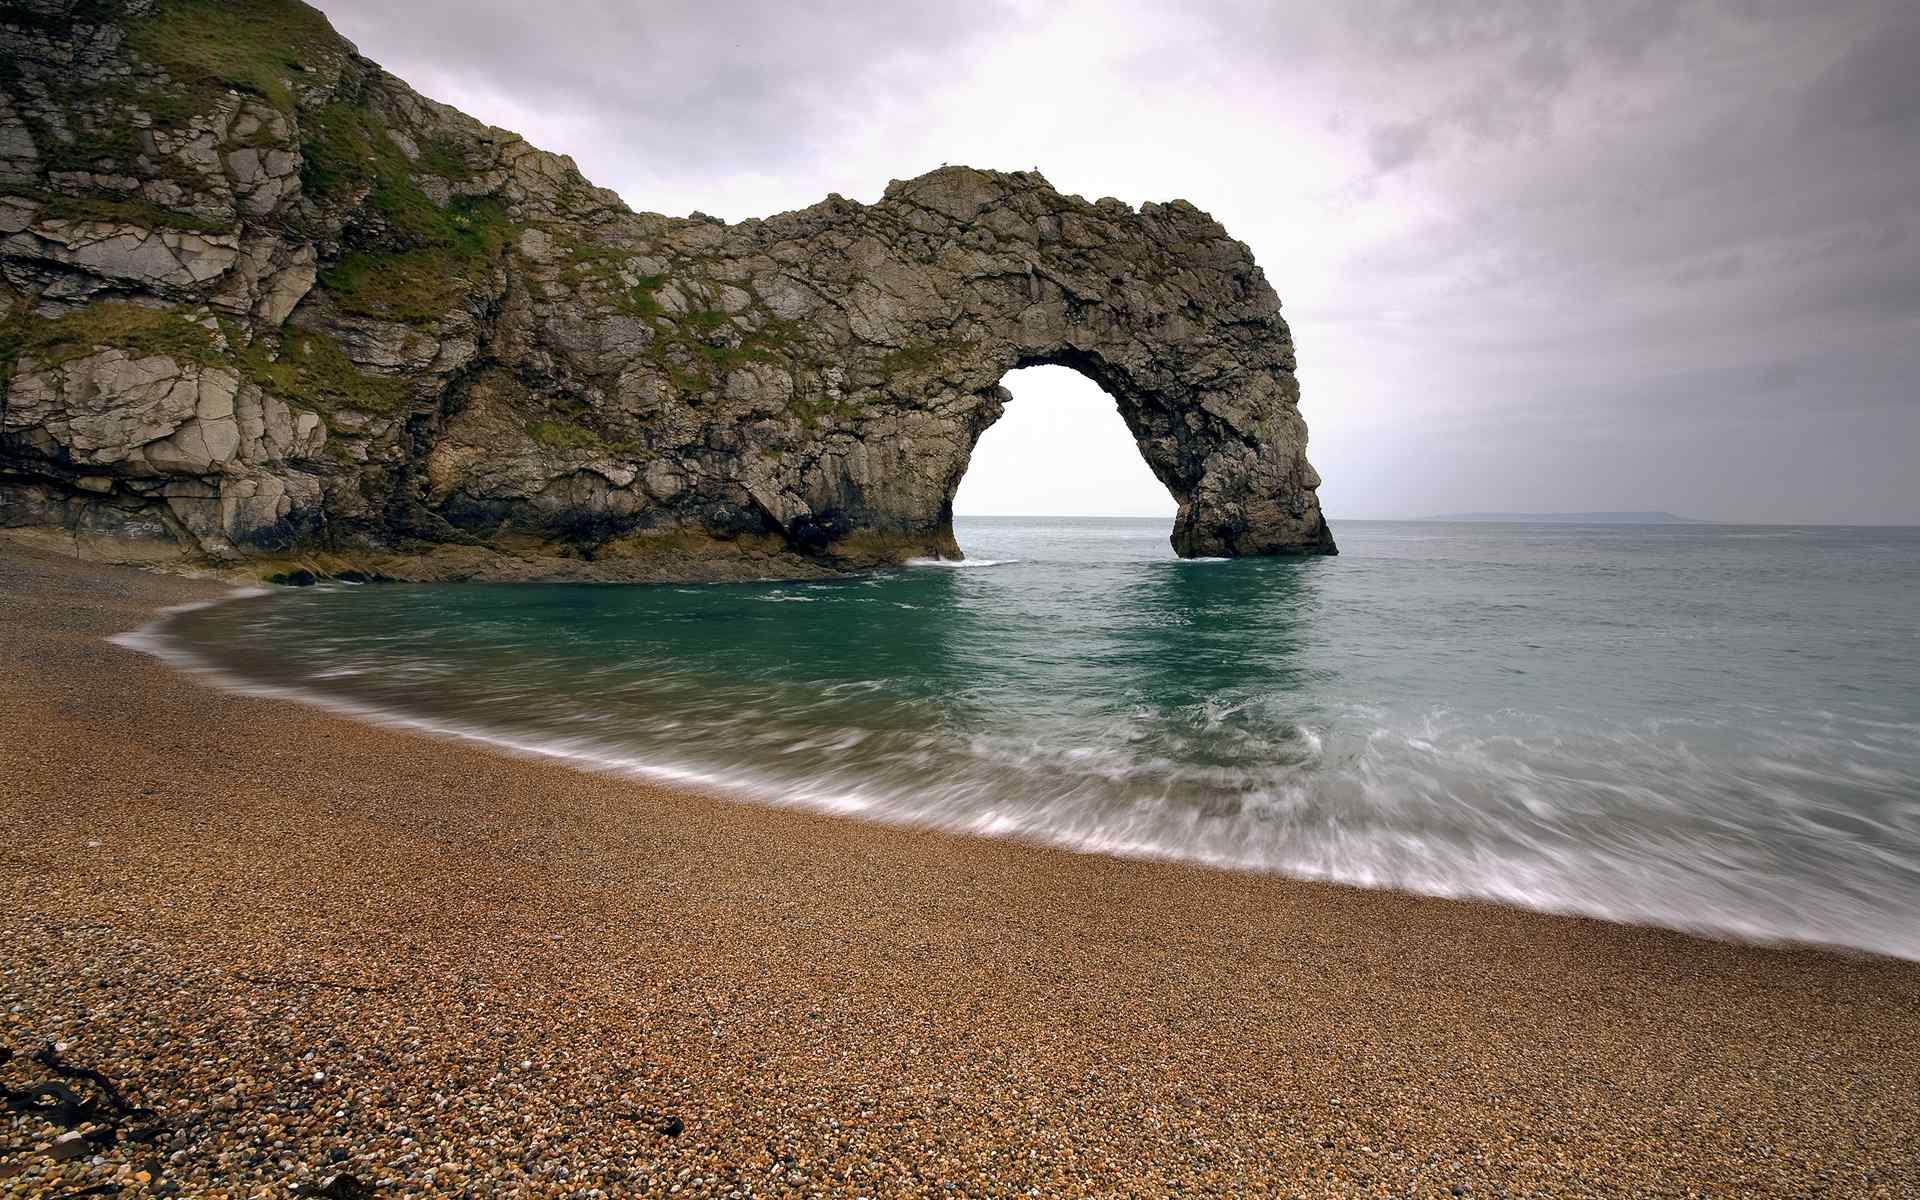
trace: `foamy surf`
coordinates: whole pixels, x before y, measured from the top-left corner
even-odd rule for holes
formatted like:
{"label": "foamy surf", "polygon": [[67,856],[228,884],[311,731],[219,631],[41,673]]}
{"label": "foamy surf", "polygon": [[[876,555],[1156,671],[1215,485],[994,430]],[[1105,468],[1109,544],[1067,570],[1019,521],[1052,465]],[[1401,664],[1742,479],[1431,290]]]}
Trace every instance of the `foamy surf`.
{"label": "foamy surf", "polygon": [[160,631],[173,617],[223,604],[270,594],[271,589],[261,586],[242,585],[231,588],[219,597],[167,606],[157,610],[151,620],[139,628],[113,635],[105,640],[121,647],[147,653],[180,666],[197,666],[197,659],[191,654],[169,645],[161,636]]}
{"label": "foamy surf", "polygon": [[[1847,596],[1848,623],[1769,629],[1764,614],[1800,614],[1762,592],[1744,614],[1689,613],[1690,589],[1660,592],[1663,578],[1606,561],[1608,543],[1571,542],[1560,561],[1523,557],[1511,572],[1489,565],[1520,552],[1499,537],[1343,534],[1343,561],[1250,563],[1232,572],[1184,572],[1164,549],[1164,531],[1145,527],[1136,545],[1114,537],[1044,546],[1016,538],[968,564],[1024,563],[1019,572],[902,571],[838,582],[673,588],[399,587],[302,591],[168,614],[126,640],[228,686],[597,771],[721,791],[746,800],[1071,848],[1502,902],[1737,938],[1822,942],[1920,958],[1920,763],[1913,744],[1913,648],[1891,618],[1911,605],[1904,575]],[[1794,603],[1819,611],[1818,576],[1794,580]],[[1767,705],[1768,679],[1793,682],[1792,703]],[[1878,611],[1889,635],[1862,642]]]}

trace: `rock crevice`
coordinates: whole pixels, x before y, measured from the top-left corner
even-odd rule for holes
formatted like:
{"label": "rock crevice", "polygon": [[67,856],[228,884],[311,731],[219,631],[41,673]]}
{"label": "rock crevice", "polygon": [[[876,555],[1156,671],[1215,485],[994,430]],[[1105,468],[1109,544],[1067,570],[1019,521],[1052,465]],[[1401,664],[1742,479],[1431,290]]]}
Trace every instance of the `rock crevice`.
{"label": "rock crevice", "polygon": [[977,438],[1003,412],[1005,372],[1042,363],[1080,370],[1112,395],[1146,462],[1180,504],[1171,540],[1181,555],[1332,553],[1307,460],[1292,342],[1273,290],[1245,246],[1185,201],[1142,206],[1062,195],[1037,173],[947,168],[891,185],[872,206],[834,196],[803,210],[737,223],[632,212],[564,159],[424,98],[356,53],[314,10],[289,0],[232,5],[183,0],[27,0],[0,13],[0,305],[0,523],[84,530],[101,546],[160,540],[207,559],[336,555],[401,575],[644,579],[823,573],[931,554],[956,555],[950,505]]}

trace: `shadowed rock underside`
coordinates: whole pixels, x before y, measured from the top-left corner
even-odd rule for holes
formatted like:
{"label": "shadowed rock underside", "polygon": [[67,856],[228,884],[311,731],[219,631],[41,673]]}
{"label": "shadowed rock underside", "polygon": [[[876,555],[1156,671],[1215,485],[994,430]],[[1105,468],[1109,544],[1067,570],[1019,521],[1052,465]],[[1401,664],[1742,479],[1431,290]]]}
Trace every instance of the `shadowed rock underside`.
{"label": "shadowed rock underside", "polygon": [[1095,379],[1114,399],[1148,465],[1179,502],[1172,545],[1188,557],[1334,552],[1305,452],[1292,343],[1275,295],[1246,247],[1185,201],[1142,207],[1060,195],[1040,175],[947,168],[891,186],[871,207],[834,196],[805,210],[735,224],[634,213],[559,157],[423,97],[355,52],[314,9],[287,0],[9,0],[0,19],[0,524],[52,530],[94,555],[367,567],[400,577],[656,579],[820,574],[928,555],[956,556],[950,505],[978,436],[1003,412],[1007,370],[1060,363]]}

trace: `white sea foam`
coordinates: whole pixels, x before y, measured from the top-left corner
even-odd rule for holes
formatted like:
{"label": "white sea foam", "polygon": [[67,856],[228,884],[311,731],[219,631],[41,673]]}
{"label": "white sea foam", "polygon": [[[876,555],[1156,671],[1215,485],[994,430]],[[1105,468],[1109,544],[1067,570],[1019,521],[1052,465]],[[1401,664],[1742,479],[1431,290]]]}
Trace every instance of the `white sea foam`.
{"label": "white sea foam", "polygon": [[[291,701],[374,724],[486,745],[522,757],[556,760],[586,771],[619,774],[700,788],[766,802],[775,802],[789,795],[778,782],[744,771],[717,770],[702,765],[643,758],[582,740],[533,738],[464,721],[423,716],[389,706],[357,702],[314,689],[252,680],[217,667],[161,632],[166,617],[261,593],[255,590],[238,592],[227,598],[170,607],[140,629],[108,638],[112,643],[150,655],[224,690],[243,695]],[[834,811],[853,811],[867,807],[867,802],[852,794],[806,793],[806,801]]]}
{"label": "white sea foam", "polygon": [[[271,594],[269,588],[258,586],[239,586],[229,589],[220,597],[161,607],[146,624],[136,629],[109,636],[106,640],[115,645],[175,661],[161,651],[169,645],[161,639],[159,631],[170,618],[185,613],[203,610],[222,604]],[[184,661],[178,665],[190,665]]]}
{"label": "white sea foam", "polygon": [[[716,619],[760,599],[820,599],[822,609],[748,614],[747,623],[777,630],[762,652],[733,659],[731,675],[663,640],[649,660],[618,639],[598,662],[549,626],[497,627],[484,654],[463,640],[496,621],[421,623],[412,642],[384,622],[276,622],[274,603],[205,625],[205,660],[166,631],[172,616],[117,639],[233,688],[597,771],[702,788],[756,802],[1137,857],[1502,902],[1741,938],[1827,942],[1920,959],[1920,774],[1909,707],[1852,710],[1843,698],[1783,707],[1759,688],[1711,713],[1667,700],[1601,712],[1589,700],[1619,654],[1693,654],[1692,672],[1728,670],[1726,650],[1676,649],[1684,637],[1747,637],[1741,619],[1673,624],[1677,638],[1654,641],[1659,625],[1600,608],[1579,622],[1506,633],[1528,604],[1516,598],[1482,634],[1457,611],[1372,628],[1377,640],[1357,649],[1289,633],[1289,595],[1257,572],[1181,576],[1161,563],[1056,600],[1074,572],[1043,592],[1056,609],[1001,619],[1031,581],[1026,571],[952,588],[898,574],[820,588],[714,589]],[[805,660],[793,631],[831,628],[828,604],[867,600],[900,605],[898,645],[865,640],[863,618],[849,620],[850,642]],[[1588,671],[1542,698],[1538,683],[1487,682],[1578,650]],[[1421,704],[1395,683],[1404,663],[1444,678]],[[704,620],[674,630],[715,629],[716,643],[736,644],[739,626]],[[1243,660],[1276,627],[1282,649],[1250,668]],[[1321,688],[1341,672],[1362,673],[1366,687]],[[226,661],[258,663],[267,683],[221,667]],[[1380,598],[1358,588],[1342,600],[1348,613]],[[228,657],[236,637],[253,639],[255,659]],[[925,565],[998,566],[1013,557]]]}

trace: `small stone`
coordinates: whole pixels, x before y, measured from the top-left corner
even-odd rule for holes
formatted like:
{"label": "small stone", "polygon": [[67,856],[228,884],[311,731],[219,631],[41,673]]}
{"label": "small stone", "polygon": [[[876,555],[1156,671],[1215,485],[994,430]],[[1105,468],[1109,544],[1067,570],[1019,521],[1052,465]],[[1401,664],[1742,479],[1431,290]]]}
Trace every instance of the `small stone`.
{"label": "small stone", "polygon": [[69,1161],[81,1157],[88,1152],[88,1144],[83,1134],[77,1131],[60,1134],[53,1142],[46,1153],[52,1159],[57,1162]]}

